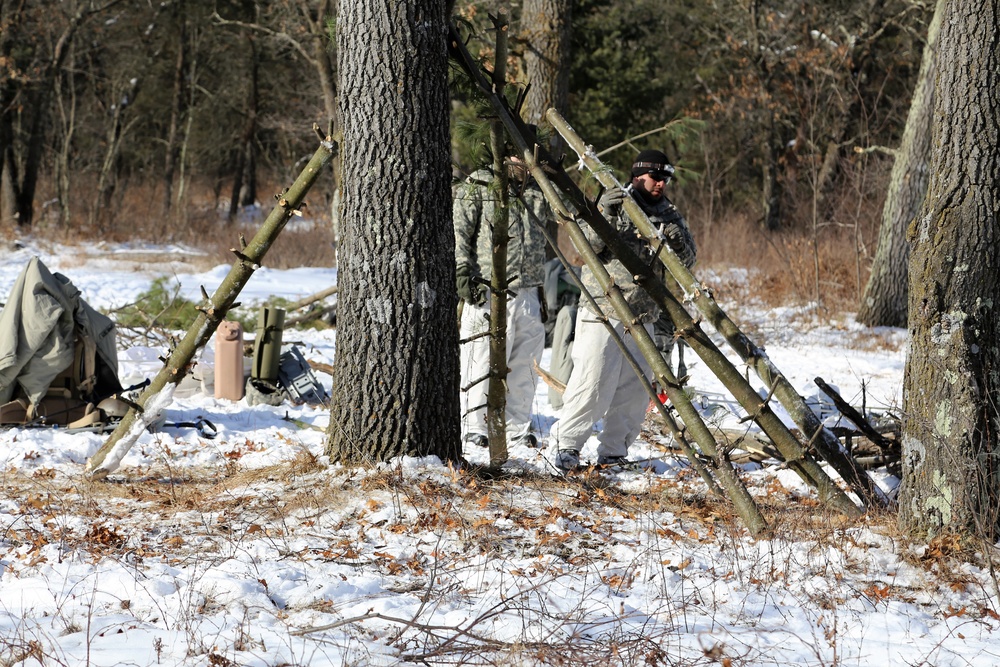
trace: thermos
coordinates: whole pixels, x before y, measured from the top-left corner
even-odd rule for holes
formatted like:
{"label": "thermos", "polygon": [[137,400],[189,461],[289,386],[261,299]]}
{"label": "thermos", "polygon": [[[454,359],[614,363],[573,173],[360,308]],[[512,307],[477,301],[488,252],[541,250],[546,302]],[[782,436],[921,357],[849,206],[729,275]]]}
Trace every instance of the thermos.
{"label": "thermos", "polygon": [[262,307],[259,312],[254,346],[253,361],[251,371],[251,380],[261,381],[268,385],[274,386],[278,383],[285,311],[279,308]]}
{"label": "thermos", "polygon": [[224,321],[219,324],[215,338],[215,366],[214,370],[215,382],[214,393],[215,397],[235,401],[241,400],[244,396],[243,328],[239,322]]}

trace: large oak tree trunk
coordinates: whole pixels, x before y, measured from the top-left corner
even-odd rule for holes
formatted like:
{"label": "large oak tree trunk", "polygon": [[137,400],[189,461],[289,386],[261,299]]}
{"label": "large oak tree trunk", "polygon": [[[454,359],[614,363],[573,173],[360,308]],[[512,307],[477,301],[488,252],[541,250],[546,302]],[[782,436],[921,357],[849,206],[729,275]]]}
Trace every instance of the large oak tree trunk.
{"label": "large oak tree trunk", "polygon": [[903,482],[900,494],[900,519],[903,527],[917,537],[930,537],[943,533],[994,538],[997,525],[1000,440],[1000,301],[1000,231],[998,227],[1000,142],[997,121],[1000,116],[1000,0],[972,3],[950,0],[941,26],[930,176],[927,198],[920,218],[911,229],[912,252],[909,269],[909,328],[911,340],[904,381]]}
{"label": "large oak tree trunk", "polygon": [[882,214],[878,245],[869,278],[860,303],[857,320],[867,326],[905,326],[907,319],[907,269],[909,257],[909,244],[906,237],[906,230],[919,212],[927,190],[933,104],[934,78],[936,67],[937,40],[947,0],[938,0],[924,50],[917,84],[912,100],[900,148],[897,153],[891,174],[887,197]]}
{"label": "large oak tree trunk", "polygon": [[372,0],[342,0],[338,16],[339,113],[343,123],[343,225],[339,258],[338,336],[328,448],[331,459],[349,462],[381,461],[402,454],[438,456],[452,460],[460,457],[458,328],[454,325],[457,302],[451,208],[446,0],[411,0],[389,3]]}

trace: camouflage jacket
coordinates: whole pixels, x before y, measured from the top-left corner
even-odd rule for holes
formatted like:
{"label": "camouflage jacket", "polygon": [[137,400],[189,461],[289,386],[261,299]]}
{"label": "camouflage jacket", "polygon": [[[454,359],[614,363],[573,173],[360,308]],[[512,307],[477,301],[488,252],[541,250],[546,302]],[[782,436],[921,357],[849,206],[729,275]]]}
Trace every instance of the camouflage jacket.
{"label": "camouflage jacket", "polygon": [[[665,195],[653,204],[646,202],[629,184],[624,189],[647,215],[654,227],[662,229],[669,245],[689,269],[696,262],[696,246],[688,225],[673,203]],[[646,323],[653,322],[659,314],[659,308],[643,289],[636,284],[631,273],[614,257],[601,239],[589,226],[584,226],[585,233],[616,284],[621,290],[631,308]],[[653,248],[643,239],[623,208],[619,208],[617,216],[609,221],[616,226],[620,236],[631,249],[648,265],[652,259]],[[581,278],[603,312],[612,318],[619,319],[607,297],[589,267],[584,266]],[[654,274],[661,278],[665,269],[658,261],[653,264]]]}
{"label": "camouflage jacket", "polygon": [[[455,254],[457,266],[469,265],[471,275],[489,280],[492,273],[492,223],[496,201],[489,187],[494,175],[491,170],[481,169],[472,174],[457,190],[453,206],[453,219],[456,247]],[[509,286],[512,290],[536,287],[543,284],[546,240],[520,199],[512,191],[509,201],[509,239],[507,253],[507,279],[516,278]],[[532,180],[524,186],[522,197],[530,209],[544,226],[552,215],[542,192]],[[521,184],[511,181],[511,189],[520,188]]]}

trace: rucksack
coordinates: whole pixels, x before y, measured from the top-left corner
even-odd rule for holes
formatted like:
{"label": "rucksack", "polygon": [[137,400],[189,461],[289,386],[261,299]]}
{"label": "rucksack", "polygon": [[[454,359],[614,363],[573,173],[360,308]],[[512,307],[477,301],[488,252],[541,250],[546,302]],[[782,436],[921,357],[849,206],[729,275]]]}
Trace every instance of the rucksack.
{"label": "rucksack", "polygon": [[20,274],[0,314],[0,402],[0,424],[60,425],[74,427],[93,425],[106,418],[98,404],[122,391],[117,375],[116,331],[113,320],[91,308],[81,297],[80,293],[64,275],[50,272],[35,256]]}

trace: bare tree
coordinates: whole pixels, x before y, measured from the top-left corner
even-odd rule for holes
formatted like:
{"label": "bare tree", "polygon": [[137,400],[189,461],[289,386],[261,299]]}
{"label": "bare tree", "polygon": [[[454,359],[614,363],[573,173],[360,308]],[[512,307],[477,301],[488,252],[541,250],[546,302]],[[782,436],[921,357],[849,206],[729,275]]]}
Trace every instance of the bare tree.
{"label": "bare tree", "polygon": [[251,205],[256,201],[256,135],[258,122],[260,57],[255,36],[248,33],[245,37],[248,71],[247,93],[244,109],[244,123],[235,150],[235,162],[233,186],[228,215],[228,221],[231,225],[236,219],[240,207]]}
{"label": "bare tree", "polygon": [[920,218],[911,229],[912,252],[909,268],[909,328],[911,339],[904,382],[903,479],[900,495],[900,520],[903,527],[920,538],[950,532],[966,538],[976,534],[995,540],[1000,499],[1000,462],[997,458],[1000,429],[1000,274],[1000,226],[998,222],[1000,140],[997,128],[1000,106],[1000,0],[970,4],[959,0],[948,0],[941,26],[928,194]]}
{"label": "bare tree", "polygon": [[[178,0],[177,30],[175,64],[173,70],[172,93],[164,152],[165,156],[163,178],[164,185],[163,214],[168,216],[173,204],[175,175],[179,169],[180,147],[179,137],[181,130],[182,115],[186,108],[185,86],[190,84],[188,78],[192,74],[189,56],[189,34],[187,18],[184,8],[184,0]],[[183,192],[183,183],[179,189]]]}
{"label": "bare tree", "polygon": [[907,228],[918,214],[927,190],[934,84],[938,35],[946,0],[937,0],[936,8],[929,29],[916,88],[914,92],[901,145],[896,153],[887,196],[883,209],[878,244],[868,282],[863,293],[857,317],[858,321],[869,326],[905,326],[907,318],[907,268],[909,257],[909,244],[906,237]]}
{"label": "bare tree", "polygon": [[[324,125],[332,121],[337,115],[337,90],[334,42],[331,37],[336,0],[282,0],[270,3],[253,3],[258,16],[251,20],[240,20],[224,18],[215,12],[213,19],[219,25],[241,28],[271,41],[276,45],[289,48],[291,52],[312,68],[322,97],[324,118],[317,119]],[[338,158],[334,163],[332,172],[335,191],[331,215],[335,237],[340,235],[338,198],[339,194],[340,167]]]}
{"label": "bare tree", "polygon": [[339,110],[343,125],[343,230],[339,269],[338,339],[327,450],[332,459],[353,462],[383,460],[403,454],[434,455],[453,460],[460,456],[458,332],[455,322],[457,303],[451,206],[447,36],[449,3],[444,0],[380,3],[373,0],[342,0],[337,29],[340,82]]}
{"label": "bare tree", "polygon": [[[548,108],[554,108],[564,115],[568,113],[569,95],[571,40],[571,20],[572,0],[524,0],[521,18],[525,70],[529,85],[525,98],[524,113],[527,121],[537,125],[541,123]],[[565,145],[558,133],[552,133],[549,143],[551,153],[557,156],[565,152]],[[547,230],[550,235],[558,237],[559,227],[553,218]],[[547,250],[547,257],[554,257],[552,250]]]}
{"label": "bare tree", "polygon": [[[525,69],[530,87],[525,96],[524,113],[528,122],[535,124],[541,123],[548,108],[554,108],[566,116],[568,106],[569,94],[572,0],[524,0],[521,16],[521,26]],[[558,135],[554,135],[553,140],[558,139]]]}
{"label": "bare tree", "polygon": [[[16,44],[20,45],[19,57],[11,61],[24,60],[22,70],[14,77],[0,76],[4,84],[0,92],[0,146],[5,154],[0,165],[4,182],[5,207],[14,215],[19,226],[30,226],[34,218],[34,201],[49,131],[51,98],[56,88],[56,79],[70,54],[72,44],[82,26],[95,15],[107,11],[121,0],[109,0],[100,4],[92,1],[66,3],[54,11],[24,3],[0,3],[0,60],[7,61]],[[15,151],[14,124],[20,122],[25,139],[21,151]],[[40,39],[36,32],[46,34],[48,39]],[[14,202],[5,202],[9,196]]]}

